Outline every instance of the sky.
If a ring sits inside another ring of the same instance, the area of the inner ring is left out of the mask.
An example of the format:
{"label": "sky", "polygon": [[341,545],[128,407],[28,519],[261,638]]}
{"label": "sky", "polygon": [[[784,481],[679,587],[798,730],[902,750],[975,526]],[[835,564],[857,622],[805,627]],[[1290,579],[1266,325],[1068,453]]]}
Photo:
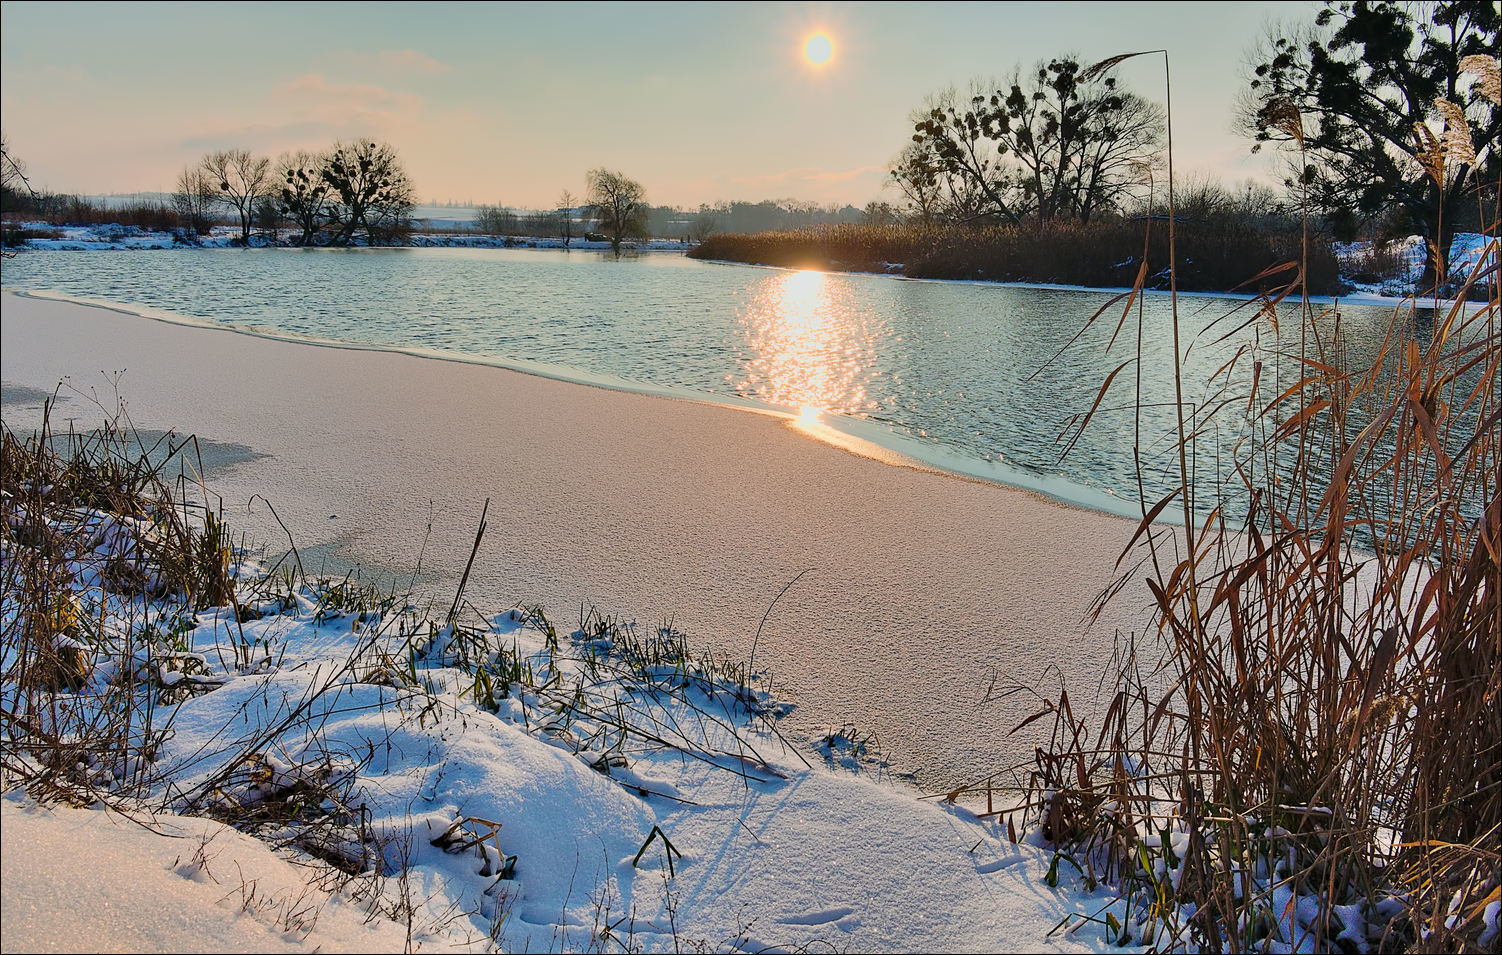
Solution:
{"label": "sky", "polygon": [[[1123,52],[1168,48],[1173,75],[1175,164],[1180,173],[1228,181],[1275,179],[1277,159],[1253,155],[1231,122],[1250,51],[1271,24],[1308,23],[1319,5],[1312,2],[1179,3],[329,4],[4,3],[0,5],[0,107],[6,143],[39,187],[86,194],[167,191],[180,170],[211,149],[247,148],[270,156],[366,136],[395,146],[423,201],[467,200],[531,208],[553,207],[564,188],[580,196],[590,168],[614,169],[642,183],[650,203],[694,207],[705,202],[791,198],[844,205],[899,198],[885,183],[887,166],[911,136],[910,112],[930,94],[1071,52],[1087,63]],[[1118,78],[1145,97],[1163,102],[1162,58],[1142,57],[1117,66]],[[830,62],[815,67],[802,52],[814,32],[826,32],[835,48]]]}

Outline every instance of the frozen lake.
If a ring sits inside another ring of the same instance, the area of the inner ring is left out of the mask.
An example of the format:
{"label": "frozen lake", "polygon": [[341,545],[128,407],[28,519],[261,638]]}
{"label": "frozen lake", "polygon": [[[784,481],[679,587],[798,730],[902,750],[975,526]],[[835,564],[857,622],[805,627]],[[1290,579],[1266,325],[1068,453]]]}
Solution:
{"label": "frozen lake", "polygon": [[[1134,369],[1125,369],[1088,429],[1062,461],[1063,442],[1113,369],[1135,356],[1136,310],[1108,349],[1122,312],[1117,304],[1055,361],[1058,353],[1113,296],[1107,292],[903,280],[874,276],[787,271],[696,262],[670,253],[616,259],[605,253],[521,250],[383,249],[379,250],[181,250],[154,252],[49,252],[18,256],[4,265],[5,288],[39,290],[282,335],[457,357],[612,387],[778,409],[905,453],[940,469],[1044,491],[1056,497],[1126,515],[1138,513],[1134,444],[1142,448],[1144,496],[1154,502],[1175,485],[1171,310],[1167,295],[1150,293],[1142,306],[1141,429],[1134,421]],[[1253,358],[1264,360],[1263,388],[1274,395],[1295,372],[1265,320],[1254,321],[1244,300],[1188,296],[1179,305],[1186,346],[1185,391],[1195,408],[1210,404],[1211,378],[1238,349],[1252,349],[1230,380],[1229,397],[1246,395]],[[1388,307],[1341,307],[1348,361],[1370,360],[1392,313]],[[1200,467],[1216,468],[1215,455],[1201,455]]]}

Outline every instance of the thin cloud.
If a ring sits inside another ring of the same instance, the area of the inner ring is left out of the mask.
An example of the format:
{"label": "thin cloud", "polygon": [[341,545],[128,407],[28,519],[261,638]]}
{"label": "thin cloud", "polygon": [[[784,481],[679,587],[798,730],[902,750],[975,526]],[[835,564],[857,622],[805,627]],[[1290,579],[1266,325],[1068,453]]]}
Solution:
{"label": "thin cloud", "polygon": [[451,67],[420,52],[412,49],[403,49],[399,50],[384,50],[376,53],[376,59],[384,68],[411,71],[430,75],[449,72]]}
{"label": "thin cloud", "polygon": [[382,74],[402,73],[406,74],[435,75],[450,72],[452,67],[415,49],[405,48],[374,51],[341,50],[334,53],[332,62],[337,71],[359,72],[373,70]]}
{"label": "thin cloud", "polygon": [[410,92],[389,90],[372,84],[338,83],[329,81],[323,74],[306,74],[277,86],[278,93],[320,103],[383,111],[407,111],[419,108],[425,103],[422,97]]}

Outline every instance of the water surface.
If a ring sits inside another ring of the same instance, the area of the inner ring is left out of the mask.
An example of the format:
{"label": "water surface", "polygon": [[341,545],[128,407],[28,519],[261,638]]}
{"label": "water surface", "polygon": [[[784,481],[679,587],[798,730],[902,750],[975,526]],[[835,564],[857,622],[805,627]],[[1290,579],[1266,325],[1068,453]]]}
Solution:
{"label": "water surface", "polygon": [[[1118,332],[1120,305],[1083,330],[1114,293],[902,280],[885,277],[788,271],[703,263],[666,253],[621,258],[599,253],[522,250],[395,249],[387,250],[202,250],[32,253],[6,261],[3,283],[10,289],[40,290],[284,335],[444,354],[620,387],[693,395],[725,403],[776,407],[905,452],[939,468],[1039,488],[1057,496],[1128,514],[1137,511],[1138,479],[1132,449],[1142,448],[1144,497],[1155,501],[1175,485],[1171,304],[1164,295],[1149,295]],[[1210,379],[1240,348],[1245,355],[1230,395],[1248,390],[1252,358],[1269,358],[1264,385],[1275,387],[1294,370],[1274,358],[1279,346],[1266,319],[1221,338],[1250,315],[1243,300],[1197,296],[1180,301],[1185,390],[1192,416],[1222,384]],[[1370,357],[1392,312],[1385,307],[1341,308],[1350,362]],[[1143,362],[1123,370],[1082,436],[1074,432],[1112,370],[1135,357],[1139,319]]]}

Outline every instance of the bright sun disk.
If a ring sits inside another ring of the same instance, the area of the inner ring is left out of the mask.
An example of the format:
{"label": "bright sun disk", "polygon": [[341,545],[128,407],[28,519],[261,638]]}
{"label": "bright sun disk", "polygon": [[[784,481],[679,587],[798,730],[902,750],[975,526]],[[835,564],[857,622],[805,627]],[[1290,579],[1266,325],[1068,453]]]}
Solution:
{"label": "bright sun disk", "polygon": [[816,65],[823,65],[831,59],[833,52],[833,44],[829,37],[822,32],[811,35],[805,43],[804,53],[809,62]]}

